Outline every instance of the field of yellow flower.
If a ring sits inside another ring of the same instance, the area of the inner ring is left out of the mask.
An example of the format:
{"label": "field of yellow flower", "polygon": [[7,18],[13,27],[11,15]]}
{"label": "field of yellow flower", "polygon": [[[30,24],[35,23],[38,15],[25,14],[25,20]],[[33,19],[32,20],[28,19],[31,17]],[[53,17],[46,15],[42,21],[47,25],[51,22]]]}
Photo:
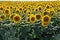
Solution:
{"label": "field of yellow flower", "polygon": [[44,2],[45,1],[38,2],[25,2],[21,1],[23,2],[18,1],[20,2],[16,1],[15,2],[13,1],[1,1],[0,4],[0,40],[60,40],[59,36],[60,38],[60,2],[58,1],[53,2],[55,1],[51,2],[53,1],[50,2],[48,1]]}

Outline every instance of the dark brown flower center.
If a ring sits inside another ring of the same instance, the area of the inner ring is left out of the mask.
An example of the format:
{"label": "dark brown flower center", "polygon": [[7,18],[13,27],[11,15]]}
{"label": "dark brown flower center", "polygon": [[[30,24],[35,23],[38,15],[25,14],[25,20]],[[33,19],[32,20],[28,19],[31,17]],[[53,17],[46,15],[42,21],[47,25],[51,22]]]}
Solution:
{"label": "dark brown flower center", "polygon": [[43,21],[44,19],[44,22],[48,22],[49,20],[49,18],[48,17],[44,17]]}
{"label": "dark brown flower center", "polygon": [[34,21],[36,19],[33,17],[32,16],[31,21]]}
{"label": "dark brown flower center", "polygon": [[0,9],[1,10],[3,10],[2,6]]}
{"label": "dark brown flower center", "polygon": [[19,21],[20,19],[17,15],[14,19],[15,21]]}
{"label": "dark brown flower center", "polygon": [[4,11],[7,13],[5,14],[9,14],[9,10]]}
{"label": "dark brown flower center", "polygon": [[44,12],[44,15],[47,15],[48,13],[49,12]]}
{"label": "dark brown flower center", "polygon": [[1,17],[3,20],[5,18],[3,14]]}
{"label": "dark brown flower center", "polygon": [[36,11],[38,11],[37,8]]}
{"label": "dark brown flower center", "polygon": [[27,13],[30,14],[30,12]]}
{"label": "dark brown flower center", "polygon": [[42,17],[40,15],[36,15],[36,18],[39,19]]}
{"label": "dark brown flower center", "polygon": [[41,10],[41,7],[39,7],[39,10]]}
{"label": "dark brown flower center", "polygon": [[49,6],[46,7],[49,8]]}
{"label": "dark brown flower center", "polygon": [[19,8],[19,10],[22,10],[22,8]]}

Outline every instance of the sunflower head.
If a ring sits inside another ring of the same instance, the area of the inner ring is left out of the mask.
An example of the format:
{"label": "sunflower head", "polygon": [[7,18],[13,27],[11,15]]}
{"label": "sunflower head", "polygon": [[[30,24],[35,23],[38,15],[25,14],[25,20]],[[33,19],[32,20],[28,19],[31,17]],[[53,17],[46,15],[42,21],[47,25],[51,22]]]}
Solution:
{"label": "sunflower head", "polygon": [[45,7],[47,9],[52,8],[52,5],[48,3],[47,3]]}
{"label": "sunflower head", "polygon": [[38,6],[38,10],[41,11],[42,10],[42,6]]}
{"label": "sunflower head", "polygon": [[44,16],[49,14],[46,10],[43,14]]}
{"label": "sunflower head", "polygon": [[1,15],[0,17],[1,19],[5,19],[6,17],[6,15]]}
{"label": "sunflower head", "polygon": [[0,10],[3,10],[3,7],[0,7]]}
{"label": "sunflower head", "polygon": [[42,18],[42,22],[50,22],[51,18],[51,17],[47,15]]}
{"label": "sunflower head", "polygon": [[10,9],[6,9],[5,12],[6,16],[10,16],[11,12],[10,14]]}
{"label": "sunflower head", "polygon": [[11,4],[10,7],[10,9],[13,9],[14,8]]}
{"label": "sunflower head", "polygon": [[31,13],[30,9],[29,11],[27,10],[26,14],[30,15]]}
{"label": "sunflower head", "polygon": [[19,12],[22,12],[23,10],[23,8],[21,7],[19,7]]}
{"label": "sunflower head", "polygon": [[21,6],[19,9],[21,12],[23,10]]}
{"label": "sunflower head", "polygon": [[18,14],[15,13],[13,14],[11,14],[9,18],[10,18],[11,22],[12,21],[14,16]]}
{"label": "sunflower head", "polygon": [[53,11],[50,11],[50,15],[52,18],[55,14],[55,11],[51,10]]}
{"label": "sunflower head", "polygon": [[30,22],[34,23],[36,20],[36,19],[35,15],[31,14],[30,17]]}
{"label": "sunflower head", "polygon": [[51,17],[48,15],[46,15],[42,17],[42,26],[44,26],[44,27],[49,25],[50,21],[51,21]]}
{"label": "sunflower head", "polygon": [[35,15],[36,19],[41,19],[42,15],[41,17],[41,14],[37,14]]}
{"label": "sunflower head", "polygon": [[32,11],[35,12],[39,11],[38,8],[32,8]]}
{"label": "sunflower head", "polygon": [[19,23],[21,19],[21,16],[19,15],[15,15],[13,18],[14,23]]}
{"label": "sunflower head", "polygon": [[4,5],[0,5],[0,10],[4,10],[6,6]]}
{"label": "sunflower head", "polygon": [[51,7],[48,5],[46,5],[47,10],[49,8]]}
{"label": "sunflower head", "polygon": [[51,17],[55,16],[55,12],[57,12],[53,9],[55,8],[51,8],[50,7],[49,12],[50,17]]}

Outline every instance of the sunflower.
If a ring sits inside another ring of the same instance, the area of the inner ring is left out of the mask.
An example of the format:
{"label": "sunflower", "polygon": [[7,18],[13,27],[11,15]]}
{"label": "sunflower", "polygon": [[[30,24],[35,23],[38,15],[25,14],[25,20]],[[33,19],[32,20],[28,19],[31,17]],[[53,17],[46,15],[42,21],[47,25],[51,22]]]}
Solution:
{"label": "sunflower", "polygon": [[1,15],[0,17],[1,19],[5,19],[6,17],[6,15]]}
{"label": "sunflower", "polygon": [[42,26],[48,26],[49,22],[50,24],[51,18],[51,17],[47,15],[45,15],[42,19]]}
{"label": "sunflower", "polygon": [[30,15],[32,13],[30,12],[32,11],[28,10],[27,9],[26,14]]}
{"label": "sunflower", "polygon": [[15,13],[13,14],[11,14],[9,18],[11,20],[9,21],[13,21],[13,17],[18,14]]}
{"label": "sunflower", "polygon": [[38,11],[42,11],[42,6],[38,6]]}
{"label": "sunflower", "polygon": [[10,6],[6,6],[6,9],[10,9]]}
{"label": "sunflower", "polygon": [[19,7],[20,12],[22,10],[24,9],[21,7]]}
{"label": "sunflower", "polygon": [[47,12],[46,10],[43,14],[44,16],[49,14],[48,10]]}
{"label": "sunflower", "polygon": [[19,11],[22,12],[23,11],[23,7],[19,7]]}
{"label": "sunflower", "polygon": [[37,14],[35,15],[36,19],[41,19],[42,15],[41,17],[41,14]]}
{"label": "sunflower", "polygon": [[52,5],[46,4],[45,9],[53,8],[52,7]]}
{"label": "sunflower", "polygon": [[10,9],[6,9],[5,12],[6,16],[10,16],[11,12],[10,13]]}
{"label": "sunflower", "polygon": [[51,17],[53,17],[55,15],[55,11],[54,8],[50,8],[46,10]]}
{"label": "sunflower", "polygon": [[19,15],[15,15],[13,18],[14,23],[19,23],[21,19],[21,16]]}
{"label": "sunflower", "polygon": [[50,22],[51,18],[50,16],[46,15],[43,17],[42,18],[42,22]]}
{"label": "sunflower", "polygon": [[10,7],[10,9],[13,9],[14,8],[11,4]]}
{"label": "sunflower", "polygon": [[39,11],[38,8],[32,8],[33,13],[34,12],[38,12]]}
{"label": "sunflower", "polygon": [[36,20],[36,19],[35,15],[31,14],[30,17],[30,22],[34,23]]}
{"label": "sunflower", "polygon": [[52,10],[51,9],[50,14],[51,17],[55,16],[55,12],[56,11]]}
{"label": "sunflower", "polygon": [[3,6],[0,6],[0,10],[3,10]]}
{"label": "sunflower", "polygon": [[39,11],[37,7],[38,6],[33,6],[32,9],[33,12],[35,12]]}

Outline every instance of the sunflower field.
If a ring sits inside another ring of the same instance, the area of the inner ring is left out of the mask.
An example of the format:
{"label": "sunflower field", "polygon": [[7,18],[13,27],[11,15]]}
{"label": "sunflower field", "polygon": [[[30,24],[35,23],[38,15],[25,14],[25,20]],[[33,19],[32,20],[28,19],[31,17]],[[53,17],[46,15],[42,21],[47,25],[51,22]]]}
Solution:
{"label": "sunflower field", "polygon": [[33,2],[25,2],[21,1],[23,2],[19,1],[15,1],[17,2],[11,1],[0,1],[0,40],[60,40],[60,2],[58,1],[45,1],[47,2],[42,1],[38,2],[39,1]]}

